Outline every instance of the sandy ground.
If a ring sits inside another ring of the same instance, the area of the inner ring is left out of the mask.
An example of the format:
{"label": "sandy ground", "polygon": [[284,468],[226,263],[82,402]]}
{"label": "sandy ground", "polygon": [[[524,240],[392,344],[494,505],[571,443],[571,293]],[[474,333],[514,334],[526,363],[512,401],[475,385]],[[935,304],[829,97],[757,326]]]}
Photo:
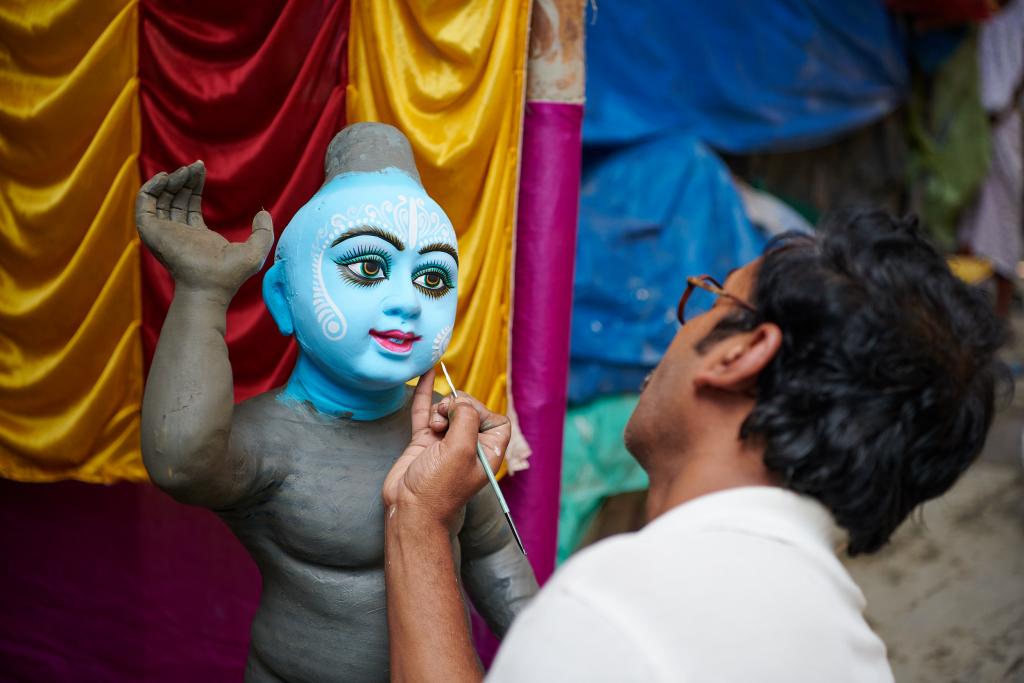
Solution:
{"label": "sandy ground", "polygon": [[946,682],[971,683],[1005,682],[1024,683],[1024,462],[1022,440],[1024,429],[1024,309],[1017,304],[1012,315],[1013,341],[999,354],[1017,373],[1016,389],[1011,400],[1005,399],[990,431],[981,457],[947,494],[929,503],[898,531],[890,546],[873,556],[845,561],[866,596],[868,620],[887,644],[896,680],[900,683]]}
{"label": "sandy ground", "polygon": [[868,620],[887,644],[896,680],[901,683],[956,681],[966,683],[1008,681],[1024,683],[1024,468],[1021,457],[1021,434],[1024,418],[1024,385],[1018,382],[1018,395],[1013,406],[999,414],[980,459],[945,496],[926,504],[914,520],[903,525],[888,548],[873,556],[848,560],[846,564],[866,595]]}

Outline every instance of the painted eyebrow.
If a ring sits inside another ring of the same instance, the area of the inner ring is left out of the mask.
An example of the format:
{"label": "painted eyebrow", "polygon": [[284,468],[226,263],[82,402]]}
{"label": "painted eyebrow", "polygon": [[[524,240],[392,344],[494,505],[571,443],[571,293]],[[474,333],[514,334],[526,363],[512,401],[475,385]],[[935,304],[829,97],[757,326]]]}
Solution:
{"label": "painted eyebrow", "polygon": [[451,256],[455,261],[457,266],[459,263],[458,255],[455,249],[449,245],[444,243],[432,243],[425,246],[419,250],[419,254],[425,254],[433,251],[437,251],[445,253]]}
{"label": "painted eyebrow", "polygon": [[340,236],[332,242],[330,246],[333,247],[341,243],[346,240],[360,236],[374,236],[390,243],[399,251],[404,251],[404,246],[400,238],[390,232],[374,226],[364,226],[352,230]]}

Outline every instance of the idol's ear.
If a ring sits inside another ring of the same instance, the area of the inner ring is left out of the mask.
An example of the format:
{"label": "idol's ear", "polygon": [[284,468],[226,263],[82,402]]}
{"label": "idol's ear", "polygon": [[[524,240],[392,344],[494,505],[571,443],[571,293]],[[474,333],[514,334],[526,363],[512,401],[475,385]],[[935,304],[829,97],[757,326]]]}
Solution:
{"label": "idol's ear", "polygon": [[294,327],[289,299],[287,295],[287,285],[284,266],[279,262],[275,262],[265,275],[263,281],[262,289],[264,301],[280,332],[286,336],[291,336],[294,331]]}

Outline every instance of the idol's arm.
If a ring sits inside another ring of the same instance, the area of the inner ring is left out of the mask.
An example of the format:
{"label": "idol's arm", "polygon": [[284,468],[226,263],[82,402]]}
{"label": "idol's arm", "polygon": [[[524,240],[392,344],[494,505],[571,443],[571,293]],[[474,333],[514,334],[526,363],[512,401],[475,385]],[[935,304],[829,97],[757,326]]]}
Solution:
{"label": "idol's arm", "polygon": [[466,521],[459,535],[463,559],[461,574],[467,593],[480,614],[499,638],[503,638],[514,619],[538,591],[538,586],[530,564],[519,549],[493,492],[489,487],[485,487],[467,504]]}
{"label": "idol's arm", "polygon": [[175,279],[175,294],[162,329],[144,393],[141,430],[143,461],[154,483],[180,501],[210,507],[226,507],[237,501],[253,481],[259,464],[229,447],[233,412],[233,379],[224,337],[228,304],[239,286],[262,266],[273,240],[269,214],[262,212],[256,216],[251,237],[246,243],[230,243],[204,225],[200,205],[205,169],[200,161],[169,174],[160,173],[144,185],[137,196],[136,219],[140,237]]}

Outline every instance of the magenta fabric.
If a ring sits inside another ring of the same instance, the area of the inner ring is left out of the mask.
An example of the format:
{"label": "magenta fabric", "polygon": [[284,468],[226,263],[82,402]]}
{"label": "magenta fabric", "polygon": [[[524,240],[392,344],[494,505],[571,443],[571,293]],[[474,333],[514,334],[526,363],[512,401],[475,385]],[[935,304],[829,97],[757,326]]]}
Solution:
{"label": "magenta fabric", "polygon": [[[564,419],[566,408],[570,321],[581,165],[581,141],[582,105],[550,102],[527,102],[525,109],[516,242],[510,372],[513,401],[522,430],[531,447],[530,469],[502,479],[502,488],[538,580],[542,584],[553,574],[556,553]],[[475,611],[472,622],[475,644],[485,667],[491,664],[499,643]]]}
{"label": "magenta fabric", "polygon": [[144,681],[157,683],[242,681],[249,640],[249,628],[260,591],[260,578],[254,563],[224,524],[211,512],[178,504],[149,484],[120,484],[108,487],[83,483],[31,484],[0,481],[0,681],[93,682]]}
{"label": "magenta fabric", "polygon": [[525,115],[516,242],[514,294],[511,352],[511,386],[514,406],[524,434],[533,451],[529,469],[506,478],[503,486],[515,521],[522,536],[538,581],[542,583],[553,573],[555,561],[569,348],[569,333],[580,180],[582,105],[550,102],[527,102]]}

